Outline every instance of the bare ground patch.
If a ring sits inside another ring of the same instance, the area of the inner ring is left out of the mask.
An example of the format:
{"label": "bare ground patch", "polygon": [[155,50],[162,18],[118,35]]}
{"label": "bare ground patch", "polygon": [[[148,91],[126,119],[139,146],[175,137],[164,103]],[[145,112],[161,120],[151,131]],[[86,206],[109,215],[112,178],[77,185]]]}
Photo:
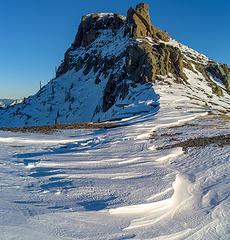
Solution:
{"label": "bare ground patch", "polygon": [[169,149],[178,147],[182,147],[184,151],[185,150],[189,147],[205,147],[212,144],[216,145],[220,147],[227,146],[225,145],[230,145],[230,134],[226,134],[228,135],[213,136],[209,137],[201,137],[190,139],[173,144],[170,144],[160,147],[155,148],[158,150]]}
{"label": "bare ground patch", "polygon": [[[182,147],[185,151],[189,147],[200,147],[202,148],[212,144],[221,147],[228,145],[230,145],[230,134],[222,132],[221,135],[221,129],[229,129],[230,116],[225,114],[217,114],[210,111],[209,115],[205,116],[199,118],[193,122],[190,122],[165,128],[166,129],[160,129],[152,133],[151,139],[158,140],[160,141],[162,145],[157,147],[156,150],[169,149],[178,147]],[[198,136],[197,131],[201,131],[203,133],[207,133],[202,136]],[[191,137],[195,135],[198,137]]]}
{"label": "bare ground patch", "polygon": [[58,130],[75,129],[94,129],[109,128],[113,128],[122,126],[122,125],[110,122],[105,122],[103,123],[82,123],[64,124],[60,124],[41,126],[22,127],[18,127],[8,128],[9,127],[0,128],[0,131],[23,132],[30,133],[40,133],[49,134],[53,132]]}

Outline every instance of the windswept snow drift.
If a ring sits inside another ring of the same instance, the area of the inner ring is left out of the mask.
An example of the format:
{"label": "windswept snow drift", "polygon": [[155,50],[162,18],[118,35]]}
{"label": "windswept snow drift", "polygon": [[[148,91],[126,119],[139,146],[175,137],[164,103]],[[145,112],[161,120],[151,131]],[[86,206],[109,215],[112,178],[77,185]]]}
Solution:
{"label": "windswept snow drift", "polygon": [[131,223],[126,229],[127,230],[132,229],[154,225],[163,221],[170,219],[179,221],[187,227],[191,228],[199,224],[197,221],[200,216],[196,214],[202,212],[203,216],[207,214],[202,210],[200,205],[201,193],[199,189],[196,189],[195,184],[193,184],[189,176],[181,174],[177,174],[175,182],[173,184],[173,188],[174,192],[171,198],[151,203],[144,204],[133,206],[123,207],[116,209],[110,210],[110,213],[116,215],[129,215],[129,214],[133,215],[142,216],[134,220]]}
{"label": "windswept snow drift", "polygon": [[[203,148],[166,148],[158,151],[157,148],[176,142],[176,138],[182,142],[194,136],[209,136],[225,134],[229,133],[229,122],[222,123],[222,128],[211,127],[203,127],[211,121],[212,116],[206,114],[207,108],[189,103],[190,99],[183,96],[172,94],[170,89],[158,88],[157,93],[161,96],[159,114],[155,113],[135,116],[119,121],[126,126],[111,129],[89,130],[68,130],[49,135],[0,132],[1,170],[0,178],[1,188],[0,204],[1,208],[0,225],[1,239],[59,239],[65,240],[70,239],[229,239],[229,174],[230,167],[228,146],[220,148],[216,145],[209,145]],[[212,125],[221,123],[217,120],[212,120]]]}

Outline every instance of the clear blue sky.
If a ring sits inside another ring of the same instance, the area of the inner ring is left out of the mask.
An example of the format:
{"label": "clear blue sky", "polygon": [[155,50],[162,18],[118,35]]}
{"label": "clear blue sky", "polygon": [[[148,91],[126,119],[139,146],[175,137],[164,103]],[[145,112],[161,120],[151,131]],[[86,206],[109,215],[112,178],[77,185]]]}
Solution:
{"label": "clear blue sky", "polygon": [[[129,7],[134,6],[143,1],[129,0],[117,0],[113,1],[105,0],[25,0],[0,0],[0,98],[19,98],[24,97],[34,94],[39,88],[40,80],[44,85],[49,80],[55,76],[55,66],[58,66],[63,58],[64,53],[73,41],[82,15],[94,12],[115,12],[125,15]],[[145,2],[149,5],[152,24],[162,29],[168,31],[170,35],[179,41],[205,54],[219,62],[227,63],[230,67],[230,0],[166,0],[162,1],[146,0]]]}

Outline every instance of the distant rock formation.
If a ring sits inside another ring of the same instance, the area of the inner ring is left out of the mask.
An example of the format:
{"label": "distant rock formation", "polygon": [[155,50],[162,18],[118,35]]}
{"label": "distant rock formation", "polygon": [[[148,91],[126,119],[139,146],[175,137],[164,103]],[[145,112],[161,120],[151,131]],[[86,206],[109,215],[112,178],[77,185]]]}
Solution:
{"label": "distant rock formation", "polygon": [[12,104],[16,101],[18,100],[12,99],[0,99],[0,108],[4,108],[11,105]]}

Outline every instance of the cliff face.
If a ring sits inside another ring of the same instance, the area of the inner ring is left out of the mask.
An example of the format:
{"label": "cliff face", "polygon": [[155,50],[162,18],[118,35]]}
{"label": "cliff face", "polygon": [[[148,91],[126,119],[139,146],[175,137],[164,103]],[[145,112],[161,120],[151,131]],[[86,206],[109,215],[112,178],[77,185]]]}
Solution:
{"label": "cliff face", "polygon": [[[222,65],[172,39],[167,32],[161,30],[151,24],[148,7],[145,3],[137,4],[135,9],[129,8],[126,17],[118,14],[95,13],[83,16],[73,43],[70,48],[66,51],[63,62],[59,67],[56,73],[56,78],[51,81],[36,94],[26,99],[20,104],[0,111],[0,126],[24,126],[54,124],[55,122],[66,123],[111,120],[159,110],[159,95],[154,92],[154,85],[162,84],[166,89],[178,84],[184,88],[194,89],[195,95],[194,99],[200,98],[201,94],[205,92],[205,96],[200,100],[206,102],[214,95],[218,97],[215,104],[221,104],[221,98],[225,98],[230,90],[230,71],[227,65]],[[9,122],[9,118],[14,120]]]}
{"label": "cliff face", "polygon": [[123,27],[124,31],[123,33],[123,37],[128,36],[130,40],[133,39],[149,37],[153,38],[157,43],[161,40],[165,41],[169,41],[170,38],[167,32],[164,32],[159,29],[151,24],[149,15],[148,4],[142,3],[136,6],[135,10],[132,8],[129,9],[127,13],[127,17],[116,14],[105,14],[99,13],[91,14],[83,16],[80,24],[74,41],[72,45],[65,54],[65,58],[63,64],[59,68],[57,72],[57,77],[64,73],[73,68],[75,64],[71,60],[71,52],[72,52],[81,47],[88,47],[92,43],[98,38],[99,38],[103,31],[110,30],[113,32],[113,36],[116,36],[119,30]]}
{"label": "cliff face", "polygon": [[[223,82],[228,90],[230,90],[230,72],[228,66],[225,64],[221,65],[209,60],[205,64],[201,61],[187,58],[178,47],[168,44],[171,38],[166,31],[163,31],[151,24],[148,5],[143,3],[137,5],[135,9],[130,8],[127,13],[127,18],[118,14],[94,14],[83,16],[83,17],[73,44],[66,52],[64,61],[57,71],[57,77],[65,73],[75,67],[77,70],[82,67],[85,60],[80,58],[76,60],[72,60],[72,52],[81,47],[87,47],[97,39],[103,31],[110,29],[113,32],[113,36],[116,36],[118,31],[122,28],[124,29],[123,37],[128,36],[128,39],[133,42],[124,51],[122,56],[125,56],[125,62],[123,78],[128,76],[129,74],[135,82],[154,82],[161,76],[165,76],[170,73],[176,78],[178,82],[186,82],[187,78],[182,69],[187,68],[193,71],[198,71],[202,73],[206,79],[210,79],[210,74],[219,79]],[[95,65],[95,68],[99,68],[102,66],[96,66],[101,62],[102,58],[98,61],[87,61],[87,66]],[[112,65],[120,59],[115,59],[110,60]],[[104,58],[105,62],[104,65],[108,65],[108,59]],[[92,58],[98,58],[97,54]]]}

